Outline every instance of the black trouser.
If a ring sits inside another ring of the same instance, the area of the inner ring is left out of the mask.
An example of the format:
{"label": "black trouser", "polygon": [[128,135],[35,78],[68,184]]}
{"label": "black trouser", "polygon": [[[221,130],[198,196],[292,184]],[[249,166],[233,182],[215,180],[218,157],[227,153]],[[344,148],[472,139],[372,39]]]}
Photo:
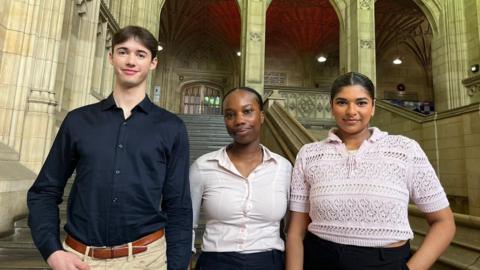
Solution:
{"label": "black trouser", "polygon": [[283,251],[273,250],[272,251],[244,254],[246,253],[228,252],[202,252],[200,255],[195,268],[197,270],[284,270],[284,255]]}
{"label": "black trouser", "polygon": [[408,241],[404,246],[389,248],[377,248],[356,246],[339,244],[321,239],[309,232],[308,231],[304,241],[304,270],[371,270],[375,269],[388,270],[408,270],[406,263],[410,256],[410,246]]}

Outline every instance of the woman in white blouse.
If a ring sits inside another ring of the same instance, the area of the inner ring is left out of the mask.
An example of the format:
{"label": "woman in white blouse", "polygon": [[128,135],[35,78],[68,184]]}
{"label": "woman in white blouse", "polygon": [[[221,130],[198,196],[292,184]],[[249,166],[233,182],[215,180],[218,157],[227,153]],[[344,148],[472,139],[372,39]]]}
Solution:
{"label": "woman in white blouse", "polygon": [[292,166],[286,159],[270,151],[260,143],[260,131],[264,118],[262,98],[256,91],[250,88],[243,87],[231,90],[224,96],[223,105],[224,120],[228,132],[233,139],[233,143],[216,151],[203,155],[194,162],[190,169],[190,180],[193,209],[193,229],[197,228],[198,224],[200,208],[202,206],[206,215],[206,226],[202,243],[202,251],[196,265],[196,269],[206,270],[210,269],[219,270],[226,269],[279,270],[284,269],[284,243],[280,236],[280,223],[286,212]]}

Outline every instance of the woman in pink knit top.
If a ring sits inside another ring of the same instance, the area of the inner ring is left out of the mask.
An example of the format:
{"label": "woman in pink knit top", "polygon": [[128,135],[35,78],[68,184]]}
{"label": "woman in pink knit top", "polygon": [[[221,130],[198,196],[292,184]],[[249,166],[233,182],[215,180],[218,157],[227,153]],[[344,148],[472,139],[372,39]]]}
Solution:
{"label": "woman in pink knit top", "polygon": [[[338,128],[331,129],[326,140],[305,145],[298,153],[292,176],[290,204],[291,216],[287,237],[287,270],[314,269],[334,269],[353,270],[380,269],[384,270],[427,269],[436,261],[452,240],[455,230],[454,220],[444,191],[434,171],[425,154],[415,141],[403,136],[391,135],[376,128],[369,127],[369,122],[375,111],[374,86],[369,78],[359,73],[352,72],[339,76],[333,84],[331,91],[331,109]],[[414,237],[408,221],[408,201],[415,203],[420,210],[424,212],[430,228],[421,246],[413,256],[410,255],[409,240]]]}

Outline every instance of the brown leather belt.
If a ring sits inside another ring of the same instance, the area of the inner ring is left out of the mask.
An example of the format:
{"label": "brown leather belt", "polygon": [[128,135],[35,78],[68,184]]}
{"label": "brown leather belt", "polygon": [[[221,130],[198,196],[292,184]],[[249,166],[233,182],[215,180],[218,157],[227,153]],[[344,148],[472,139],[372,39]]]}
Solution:
{"label": "brown leather belt", "polygon": [[[128,256],[128,244],[121,245],[112,247],[90,247],[90,252],[89,250],[88,256],[99,259],[109,259]],[[160,230],[145,236],[133,242],[132,243],[132,254],[137,254],[143,252],[147,250],[147,245],[163,237],[164,233],[164,229]],[[75,239],[68,234],[64,242],[70,247],[81,254],[85,254],[87,246]]]}

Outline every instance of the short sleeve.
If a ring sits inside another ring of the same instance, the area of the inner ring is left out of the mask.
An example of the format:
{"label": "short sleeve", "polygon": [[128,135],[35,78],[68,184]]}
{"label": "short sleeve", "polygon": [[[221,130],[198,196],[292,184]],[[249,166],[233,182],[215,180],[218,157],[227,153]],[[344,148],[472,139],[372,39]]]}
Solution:
{"label": "short sleeve", "polygon": [[449,206],[449,203],[443,188],[435,172],[426,155],[417,142],[412,141],[410,149],[412,154],[411,165],[411,175],[409,183],[410,198],[422,212],[428,213],[440,210]]}
{"label": "short sleeve", "polygon": [[295,164],[293,168],[291,184],[290,199],[290,210],[296,212],[309,213],[309,199],[310,185],[307,181],[305,173],[305,163],[304,165],[305,157],[305,152],[303,146],[296,158]]}

